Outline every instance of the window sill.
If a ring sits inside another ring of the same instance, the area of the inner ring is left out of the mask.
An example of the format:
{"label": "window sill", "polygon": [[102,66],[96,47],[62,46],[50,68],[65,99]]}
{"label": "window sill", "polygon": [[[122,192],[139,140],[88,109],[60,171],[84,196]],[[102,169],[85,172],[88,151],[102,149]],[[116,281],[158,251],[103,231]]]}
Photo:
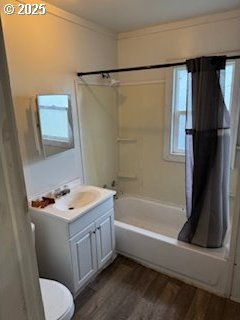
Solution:
{"label": "window sill", "polygon": [[165,154],[164,156],[164,160],[166,161],[177,162],[181,163],[185,163],[185,157],[184,155],[176,154]]}

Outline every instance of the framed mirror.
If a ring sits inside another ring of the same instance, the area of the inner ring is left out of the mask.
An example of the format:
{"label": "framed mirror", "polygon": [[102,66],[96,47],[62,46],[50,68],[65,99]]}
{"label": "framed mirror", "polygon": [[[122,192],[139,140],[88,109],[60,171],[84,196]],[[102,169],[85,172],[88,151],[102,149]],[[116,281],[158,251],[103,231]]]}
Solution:
{"label": "framed mirror", "polygon": [[62,94],[56,94],[52,95],[37,95],[37,106],[42,145],[43,147],[44,156],[47,157],[60,153],[73,148],[74,146],[73,127],[71,107],[70,95]]}

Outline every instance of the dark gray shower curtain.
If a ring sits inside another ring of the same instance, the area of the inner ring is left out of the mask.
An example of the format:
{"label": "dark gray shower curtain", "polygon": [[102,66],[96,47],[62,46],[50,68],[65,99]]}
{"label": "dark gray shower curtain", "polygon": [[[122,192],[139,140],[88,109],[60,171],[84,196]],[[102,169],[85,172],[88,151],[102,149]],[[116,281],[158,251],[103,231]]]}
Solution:
{"label": "dark gray shower curtain", "polygon": [[222,246],[228,225],[229,203],[228,197],[229,175],[229,169],[230,137],[229,133],[230,123],[230,115],[225,105],[220,80],[220,74],[222,77],[225,67],[226,61],[226,57],[223,56],[219,57],[204,57],[188,60],[187,65],[190,81],[190,88],[188,96],[187,118],[186,129],[186,191],[187,221],[180,232],[177,239],[204,247],[217,248]]}

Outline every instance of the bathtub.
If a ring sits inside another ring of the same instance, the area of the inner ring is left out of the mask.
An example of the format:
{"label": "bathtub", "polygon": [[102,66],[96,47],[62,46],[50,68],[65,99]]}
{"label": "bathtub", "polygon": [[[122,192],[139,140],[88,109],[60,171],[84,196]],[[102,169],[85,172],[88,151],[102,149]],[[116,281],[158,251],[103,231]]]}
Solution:
{"label": "bathtub", "polygon": [[229,249],[227,245],[219,249],[210,249],[202,248],[179,241],[177,239],[178,234],[186,220],[185,210],[183,208],[166,205],[159,202],[131,196],[123,196],[116,200],[115,205],[115,218],[116,248],[117,252],[135,260],[140,263],[151,268],[217,294],[225,297],[229,296],[231,277],[232,264],[228,256]]}

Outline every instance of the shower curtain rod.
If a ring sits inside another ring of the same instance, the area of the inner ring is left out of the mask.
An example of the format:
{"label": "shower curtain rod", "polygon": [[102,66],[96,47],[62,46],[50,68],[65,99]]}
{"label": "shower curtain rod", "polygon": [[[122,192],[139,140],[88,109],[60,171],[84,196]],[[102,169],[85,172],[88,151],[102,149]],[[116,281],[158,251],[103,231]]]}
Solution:
{"label": "shower curtain rod", "polygon": [[[181,66],[186,65],[186,64],[185,60],[184,62],[171,63],[163,64],[152,65],[135,67],[124,68],[114,69],[104,70],[85,72],[78,72],[77,75],[79,77],[90,75],[104,74],[113,73],[127,72],[134,71],[147,70],[154,69],[158,69],[170,67]],[[237,56],[231,56],[227,57],[228,61],[229,59],[231,60],[240,59],[240,55],[235,55]]]}

